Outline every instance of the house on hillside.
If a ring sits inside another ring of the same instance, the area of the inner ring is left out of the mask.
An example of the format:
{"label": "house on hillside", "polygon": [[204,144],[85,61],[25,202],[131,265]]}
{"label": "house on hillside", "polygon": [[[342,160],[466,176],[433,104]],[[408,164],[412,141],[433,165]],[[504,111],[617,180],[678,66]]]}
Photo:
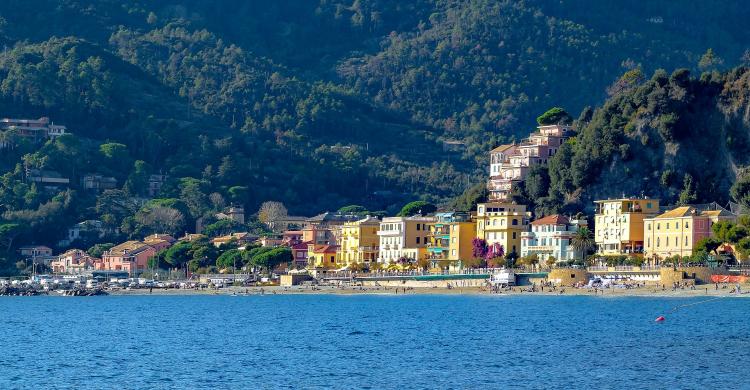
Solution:
{"label": "house on hillside", "polygon": [[84,190],[96,192],[100,192],[106,190],[117,189],[117,180],[113,177],[104,176],[100,174],[89,173],[84,175],[81,179],[81,185]]}
{"label": "house on hillside", "polygon": [[102,238],[110,234],[117,234],[119,230],[106,227],[102,221],[98,220],[87,220],[78,223],[68,228],[68,230],[66,238],[58,242],[58,246],[63,247],[67,246],[74,242],[75,240],[82,239],[88,236],[95,236],[98,238]]}
{"label": "house on hillside", "polygon": [[[6,118],[0,119],[0,131],[10,131],[17,137],[28,139],[34,142],[41,142],[48,139],[54,139],[65,134],[67,130],[65,126],[56,125],[47,117],[43,117],[38,119],[16,119]],[[0,141],[0,149],[12,146],[9,140]]]}

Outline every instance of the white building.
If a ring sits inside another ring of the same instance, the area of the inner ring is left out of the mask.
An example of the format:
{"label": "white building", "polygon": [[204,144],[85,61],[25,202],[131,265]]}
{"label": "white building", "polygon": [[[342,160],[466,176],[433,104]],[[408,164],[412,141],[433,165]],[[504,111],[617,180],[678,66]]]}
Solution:
{"label": "white building", "polygon": [[417,260],[426,258],[430,235],[429,224],[435,221],[435,217],[412,216],[414,217],[388,217],[380,221],[380,227],[377,233],[379,237],[379,245],[380,249],[378,257],[378,262],[383,263],[393,263],[402,258]]}
{"label": "white building", "polygon": [[567,261],[571,261],[580,258],[580,253],[577,253],[571,244],[571,240],[575,235],[579,228],[586,227],[588,223],[584,220],[580,220],[570,219],[564,216],[558,215],[551,215],[531,222],[531,231],[521,233],[521,256],[527,256],[533,254],[538,255],[540,262],[545,263],[550,256],[555,258],[556,262]]}

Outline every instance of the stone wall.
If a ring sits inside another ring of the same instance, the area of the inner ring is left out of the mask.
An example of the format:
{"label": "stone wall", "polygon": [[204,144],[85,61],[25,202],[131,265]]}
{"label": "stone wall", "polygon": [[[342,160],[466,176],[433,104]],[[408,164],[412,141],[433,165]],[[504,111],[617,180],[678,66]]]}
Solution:
{"label": "stone wall", "polygon": [[548,281],[560,286],[571,286],[576,283],[580,282],[584,283],[588,283],[589,279],[589,274],[585,269],[563,268],[556,268],[551,270],[548,276]]}
{"label": "stone wall", "polygon": [[675,283],[704,284],[711,283],[711,276],[714,270],[708,267],[698,266],[694,267],[681,267],[673,268],[665,267],[660,270],[660,275],[661,279],[660,281],[663,285],[670,286]]}

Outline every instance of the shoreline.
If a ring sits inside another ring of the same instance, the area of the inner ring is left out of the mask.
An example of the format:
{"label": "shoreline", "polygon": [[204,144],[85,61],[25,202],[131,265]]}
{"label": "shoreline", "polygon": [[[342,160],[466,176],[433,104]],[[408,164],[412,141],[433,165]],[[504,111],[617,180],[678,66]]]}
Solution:
{"label": "shoreline", "polygon": [[344,288],[331,286],[311,288],[307,287],[291,287],[269,286],[267,287],[229,287],[216,290],[210,289],[197,290],[193,289],[155,289],[151,292],[147,289],[123,290],[107,291],[112,296],[213,296],[253,296],[276,295],[344,295],[348,296],[363,295],[395,296],[424,295],[469,296],[508,297],[521,296],[542,296],[553,297],[576,296],[586,296],[607,298],[626,297],[690,298],[699,297],[720,298],[750,298],[750,291],[739,293],[731,293],[731,288],[721,288],[717,290],[713,287],[706,288],[666,290],[648,287],[627,289],[621,288],[597,289],[596,293],[591,289],[564,288],[553,291],[539,291],[533,292],[517,287],[510,291],[503,291],[499,293],[491,293],[486,287],[440,288],[410,288],[382,287],[378,288],[368,287],[363,288],[355,287],[348,287]]}

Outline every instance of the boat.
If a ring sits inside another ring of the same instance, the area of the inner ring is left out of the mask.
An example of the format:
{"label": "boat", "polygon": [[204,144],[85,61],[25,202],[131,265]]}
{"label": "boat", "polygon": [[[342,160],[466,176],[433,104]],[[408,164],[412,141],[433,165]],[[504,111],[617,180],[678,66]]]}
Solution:
{"label": "boat", "polygon": [[514,286],[516,281],[516,277],[513,271],[508,269],[502,269],[498,271],[491,274],[489,281],[490,285],[503,287]]}

